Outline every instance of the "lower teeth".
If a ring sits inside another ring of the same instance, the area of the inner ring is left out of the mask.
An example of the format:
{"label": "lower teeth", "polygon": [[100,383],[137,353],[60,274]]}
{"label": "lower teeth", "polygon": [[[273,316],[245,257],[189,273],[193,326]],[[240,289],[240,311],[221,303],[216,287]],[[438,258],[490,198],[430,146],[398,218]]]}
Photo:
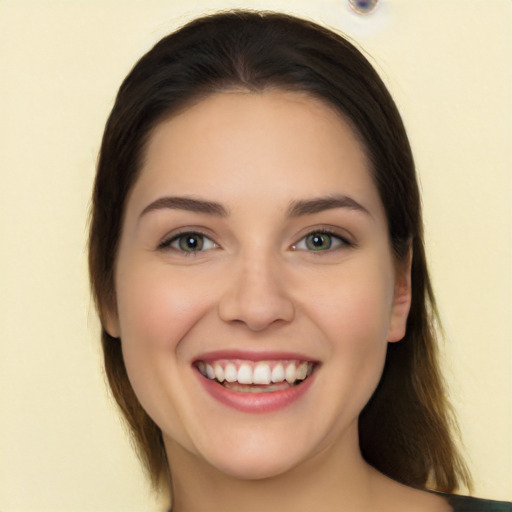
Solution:
{"label": "lower teeth", "polygon": [[279,383],[268,385],[258,385],[240,384],[237,382],[230,383],[225,381],[221,384],[225,387],[234,391],[245,393],[265,393],[279,391],[284,390],[297,385],[299,381],[297,381],[293,384],[290,384],[286,381]]}

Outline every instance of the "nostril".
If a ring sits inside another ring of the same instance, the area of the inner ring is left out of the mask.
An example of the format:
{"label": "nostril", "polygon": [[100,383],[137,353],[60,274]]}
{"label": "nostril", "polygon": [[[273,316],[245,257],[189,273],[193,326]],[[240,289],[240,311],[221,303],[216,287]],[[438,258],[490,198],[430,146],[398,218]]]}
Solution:
{"label": "nostril", "polygon": [[269,256],[265,256],[266,252],[260,247],[245,251],[248,256],[239,259],[226,281],[226,287],[221,297],[219,305],[219,315],[222,320],[244,325],[251,330],[256,332],[261,331],[276,323],[289,322],[294,318],[295,310],[289,292],[286,280],[277,262]]}
{"label": "nostril", "polygon": [[262,297],[256,301],[254,297],[244,296],[234,296],[230,297],[224,297],[219,306],[219,317],[224,321],[245,326],[252,331],[257,332],[262,331],[271,326],[292,321],[295,315],[295,309],[292,301],[286,297],[280,296],[273,296]]}

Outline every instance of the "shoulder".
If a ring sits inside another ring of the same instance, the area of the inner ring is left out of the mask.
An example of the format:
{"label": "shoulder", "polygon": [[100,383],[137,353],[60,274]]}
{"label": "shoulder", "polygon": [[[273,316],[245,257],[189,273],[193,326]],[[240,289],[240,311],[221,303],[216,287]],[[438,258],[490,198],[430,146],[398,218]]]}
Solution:
{"label": "shoulder", "polygon": [[452,507],[454,512],[512,512],[512,502],[496,501],[477,498],[467,496],[453,495],[445,495],[446,499]]}

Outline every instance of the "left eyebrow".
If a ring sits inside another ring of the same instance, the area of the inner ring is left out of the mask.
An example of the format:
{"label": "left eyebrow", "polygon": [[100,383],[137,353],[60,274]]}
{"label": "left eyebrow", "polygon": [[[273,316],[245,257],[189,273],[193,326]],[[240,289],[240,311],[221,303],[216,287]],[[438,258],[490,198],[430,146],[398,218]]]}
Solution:
{"label": "left eyebrow", "polygon": [[362,205],[351,197],[340,195],[336,195],[332,196],[322,197],[309,200],[302,200],[292,202],[288,210],[288,217],[296,217],[314,214],[327,210],[339,208],[345,208],[360,211],[371,216],[370,212]]}

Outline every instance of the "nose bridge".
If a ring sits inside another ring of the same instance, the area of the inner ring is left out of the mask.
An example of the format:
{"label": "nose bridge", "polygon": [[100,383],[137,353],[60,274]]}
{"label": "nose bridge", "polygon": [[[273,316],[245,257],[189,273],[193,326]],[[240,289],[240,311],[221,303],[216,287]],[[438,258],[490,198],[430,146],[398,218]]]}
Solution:
{"label": "nose bridge", "polygon": [[221,300],[219,311],[221,318],[226,321],[235,321],[245,323],[250,330],[259,331],[278,321],[290,322],[294,316],[294,306],[288,291],[286,282],[279,256],[270,251],[259,248],[259,250],[254,250],[241,251],[231,271],[225,292]]}

